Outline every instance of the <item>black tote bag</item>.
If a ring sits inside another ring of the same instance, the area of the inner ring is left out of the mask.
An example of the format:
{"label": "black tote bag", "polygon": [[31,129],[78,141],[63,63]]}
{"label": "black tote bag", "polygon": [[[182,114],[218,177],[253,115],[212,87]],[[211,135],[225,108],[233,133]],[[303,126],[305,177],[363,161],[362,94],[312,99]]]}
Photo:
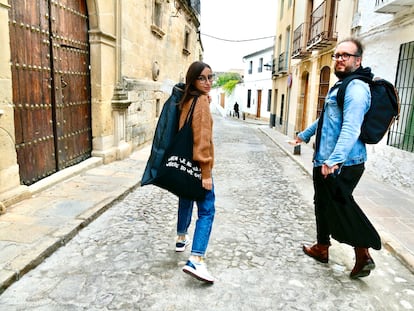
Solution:
{"label": "black tote bag", "polygon": [[165,152],[178,131],[178,125],[179,113],[178,104],[180,101],[184,92],[185,87],[185,83],[177,83],[173,88],[172,93],[163,106],[156,128],[149,158],[141,180],[141,186],[152,184],[157,175],[159,166],[161,165]]}
{"label": "black tote bag", "polygon": [[164,157],[153,184],[170,192],[182,198],[197,201],[205,200],[206,190],[202,186],[201,173],[201,169],[198,162],[193,160],[193,133],[191,125],[193,113],[197,97],[195,97],[193,101],[186,119],[185,123],[175,136],[170,145],[166,150]]}

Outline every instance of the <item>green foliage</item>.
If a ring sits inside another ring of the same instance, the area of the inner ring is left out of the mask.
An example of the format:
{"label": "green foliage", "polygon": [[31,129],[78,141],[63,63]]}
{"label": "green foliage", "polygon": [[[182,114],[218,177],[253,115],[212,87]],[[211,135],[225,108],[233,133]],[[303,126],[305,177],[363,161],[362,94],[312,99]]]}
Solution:
{"label": "green foliage", "polygon": [[227,83],[222,86],[223,89],[228,96],[230,96],[238,83],[239,83],[239,80],[229,80]]}
{"label": "green foliage", "polygon": [[237,73],[225,73],[220,75],[219,75],[215,81],[213,87],[222,87],[225,92],[228,96],[231,95],[235,88],[237,84],[241,81],[241,76]]}
{"label": "green foliage", "polygon": [[223,73],[218,76],[214,84],[214,87],[220,87],[224,85],[229,81],[234,80],[240,81],[241,79],[240,75],[237,73]]}

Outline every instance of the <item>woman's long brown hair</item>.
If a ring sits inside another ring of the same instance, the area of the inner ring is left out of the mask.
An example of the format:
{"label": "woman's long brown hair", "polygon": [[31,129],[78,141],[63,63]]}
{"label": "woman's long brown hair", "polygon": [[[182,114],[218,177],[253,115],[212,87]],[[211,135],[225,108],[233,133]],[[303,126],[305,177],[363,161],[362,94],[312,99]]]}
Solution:
{"label": "woman's long brown hair", "polygon": [[186,76],[186,80],[184,92],[182,99],[180,102],[179,107],[181,109],[183,104],[187,101],[194,96],[198,96],[202,94],[195,86],[195,82],[200,75],[203,70],[207,67],[207,68],[211,69],[211,67],[207,64],[203,62],[199,61],[194,61],[189,67]]}

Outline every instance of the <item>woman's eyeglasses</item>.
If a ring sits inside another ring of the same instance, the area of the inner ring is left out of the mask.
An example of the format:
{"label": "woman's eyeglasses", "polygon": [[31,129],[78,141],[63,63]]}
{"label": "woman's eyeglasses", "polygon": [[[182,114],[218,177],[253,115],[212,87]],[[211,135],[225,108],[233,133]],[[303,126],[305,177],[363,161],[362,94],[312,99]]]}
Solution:
{"label": "woman's eyeglasses", "polygon": [[342,61],[347,61],[352,56],[356,57],[360,57],[360,55],[351,54],[347,53],[343,53],[343,54],[336,53],[331,56],[334,61],[336,61],[340,59],[344,60]]}
{"label": "woman's eyeglasses", "polygon": [[206,83],[208,80],[210,83],[213,82],[214,75],[203,76],[202,75],[200,76],[196,79],[202,83]]}

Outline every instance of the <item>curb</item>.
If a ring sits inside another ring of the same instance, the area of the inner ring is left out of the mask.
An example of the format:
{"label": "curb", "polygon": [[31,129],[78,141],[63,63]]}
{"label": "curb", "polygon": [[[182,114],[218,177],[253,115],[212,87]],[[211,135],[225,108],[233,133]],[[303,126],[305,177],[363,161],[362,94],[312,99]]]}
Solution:
{"label": "curb", "polygon": [[[7,270],[0,275],[0,295],[10,286],[15,282],[19,280],[22,276],[42,263],[46,258],[50,256],[60,248],[65,245],[79,233],[82,229],[86,227],[116,203],[124,198],[132,191],[140,186],[140,181],[137,182],[119,192],[119,193],[105,199],[96,205],[83,212],[67,225],[53,233],[53,237],[48,236],[35,246],[29,253],[19,257],[19,262],[13,262],[14,267],[11,267],[12,269]],[[69,172],[70,176],[75,176],[96,166],[97,165],[88,165],[79,167],[77,171],[73,169]],[[55,180],[48,185],[50,187],[60,182]],[[42,190],[47,189],[47,183],[42,183]],[[65,178],[61,176],[64,181]]]}

